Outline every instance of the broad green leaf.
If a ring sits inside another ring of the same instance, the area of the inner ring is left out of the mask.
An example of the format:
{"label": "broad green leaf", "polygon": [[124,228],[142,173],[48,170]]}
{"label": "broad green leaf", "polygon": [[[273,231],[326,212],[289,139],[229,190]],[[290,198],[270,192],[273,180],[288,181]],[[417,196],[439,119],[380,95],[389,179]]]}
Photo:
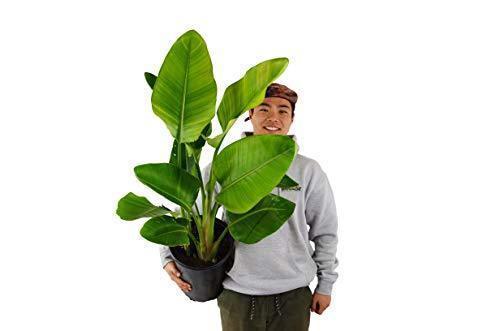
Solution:
{"label": "broad green leaf", "polygon": [[272,191],[284,176],[295,156],[297,151],[297,146],[292,138],[285,135],[252,135],[239,140],[224,148],[215,160],[213,169],[216,180],[220,183],[221,189],[215,200],[222,205],[229,211],[235,213],[242,213],[246,212],[258,203],[261,199]]}
{"label": "broad green leaf", "polygon": [[189,210],[193,204],[198,194],[200,183],[198,179],[184,170],[181,169],[174,165],[167,163],[151,163],[137,166],[133,169],[138,179],[144,184],[171,201]]}
{"label": "broad green leaf", "polygon": [[201,153],[202,148],[205,144],[206,140],[205,140],[204,136],[210,135],[212,130],[211,123],[209,123],[204,129],[201,134],[197,141],[190,143],[186,143],[180,144],[179,150],[178,147],[179,143],[175,139],[173,144],[170,156],[169,164],[174,164],[183,169],[196,176],[196,169],[195,167],[199,160]]}
{"label": "broad green leaf", "polygon": [[177,219],[167,216],[158,216],[150,219],[144,224],[140,231],[141,236],[151,242],[167,246],[177,246],[189,244],[188,229],[189,221],[181,218]]}
{"label": "broad green leaf", "polygon": [[144,74],[146,81],[152,90],[154,87],[154,85],[157,78],[154,74],[147,72],[144,73]]}
{"label": "broad green leaf", "polygon": [[212,138],[208,138],[207,141],[209,145],[215,148],[220,144],[221,140],[224,136],[226,134],[222,133]]}
{"label": "broad green leaf", "polygon": [[131,192],[130,192],[119,200],[117,210],[116,212],[121,219],[129,221],[145,217],[153,217],[168,214],[171,212],[168,208],[161,206],[159,207],[154,205],[148,200],[144,197],[138,196]]}
{"label": "broad green leaf", "polygon": [[209,122],[203,130],[200,136],[195,142],[189,143],[194,149],[200,149],[205,145],[206,139],[212,132],[212,124],[210,123]]}
{"label": "broad green leaf", "polygon": [[247,212],[243,214],[235,214],[227,211],[227,215],[229,222],[229,230],[233,238],[241,242],[248,244],[254,244],[278,230],[289,218],[292,214],[295,207],[295,203],[274,194],[269,194],[262,199],[259,203]]}
{"label": "broad green leaf", "polygon": [[[169,164],[173,164],[184,170],[185,170],[191,174],[196,177],[196,170],[195,166],[196,162],[195,157],[197,155],[190,155],[189,148],[189,143],[185,143],[179,144],[175,139],[171,151],[170,160]],[[179,145],[179,150],[178,148]]]}
{"label": "broad green leaf", "polygon": [[287,190],[300,190],[301,188],[299,184],[289,177],[290,176],[285,175],[278,184],[277,187]]}
{"label": "broad green leaf", "polygon": [[226,129],[231,126],[229,122],[236,119],[244,112],[258,105],[263,101],[267,87],[283,73],[289,62],[287,58],[275,58],[260,63],[248,70],[242,78],[229,86],[225,91],[222,99],[217,111],[217,116],[220,124],[223,131],[227,131]]}
{"label": "broad green leaf", "polygon": [[188,157],[194,156],[196,151],[195,150],[190,144],[185,144]]}
{"label": "broad green leaf", "polygon": [[193,164],[199,162],[199,161],[201,154],[202,149],[206,142],[207,137],[212,133],[212,126],[210,122],[203,130],[199,138],[194,142],[190,143],[186,143],[187,148],[190,149],[192,157],[189,161],[191,161],[192,162],[188,162],[188,170],[193,170],[190,168],[196,164]]}
{"label": "broad green leaf", "polygon": [[217,90],[216,83],[213,76],[213,69],[209,53],[204,40],[196,31],[190,30],[179,37],[167,54],[154,85],[152,96],[152,105],[154,113],[164,121],[173,137],[180,143],[196,141],[202,131],[214,116]]}

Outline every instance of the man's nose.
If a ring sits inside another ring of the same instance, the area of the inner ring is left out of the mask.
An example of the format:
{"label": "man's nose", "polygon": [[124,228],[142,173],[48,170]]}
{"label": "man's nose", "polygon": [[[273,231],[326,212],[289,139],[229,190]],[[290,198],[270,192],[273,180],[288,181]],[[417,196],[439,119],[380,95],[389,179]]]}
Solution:
{"label": "man's nose", "polygon": [[272,111],[270,112],[269,113],[267,119],[270,120],[274,121],[278,121],[279,118],[278,117],[277,113],[276,113]]}

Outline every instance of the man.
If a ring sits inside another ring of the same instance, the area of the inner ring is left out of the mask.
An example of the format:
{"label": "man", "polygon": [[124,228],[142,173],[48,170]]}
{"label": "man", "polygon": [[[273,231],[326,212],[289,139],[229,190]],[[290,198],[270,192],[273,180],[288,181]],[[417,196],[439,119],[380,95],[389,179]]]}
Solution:
{"label": "man", "polygon": [[[220,311],[223,330],[235,331],[240,330],[308,330],[311,311],[321,315],[330,304],[332,287],[339,275],[334,271],[339,262],[336,257],[337,235],[337,216],[333,194],[326,175],[316,161],[301,155],[297,154],[286,174],[302,186],[299,190],[284,190],[276,188],[271,192],[296,203],[294,212],[290,218],[279,230],[257,243],[249,245],[236,241],[234,264],[223,283],[224,290],[217,300]],[[244,132],[243,136],[254,134],[287,134],[294,119],[297,94],[284,85],[273,83],[266,89],[266,97],[260,105],[249,111],[249,116],[246,120],[251,120],[254,132]],[[192,287],[180,278],[180,274],[169,254],[168,247],[161,246],[161,255],[164,268],[172,279],[184,291],[189,291]],[[313,295],[308,287],[316,274],[318,278],[318,284]],[[315,241],[315,250],[311,248],[310,241]]]}

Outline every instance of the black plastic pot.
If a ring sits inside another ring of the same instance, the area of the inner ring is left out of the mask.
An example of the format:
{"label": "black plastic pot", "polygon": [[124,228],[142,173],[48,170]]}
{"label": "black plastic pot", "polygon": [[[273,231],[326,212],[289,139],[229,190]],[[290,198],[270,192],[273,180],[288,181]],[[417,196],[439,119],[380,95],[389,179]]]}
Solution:
{"label": "black plastic pot", "polygon": [[[192,291],[184,292],[192,301],[205,302],[217,298],[223,289],[222,284],[227,272],[231,269],[234,259],[234,240],[229,233],[227,233],[220,246],[217,256],[217,262],[211,265],[207,264],[203,266],[194,266],[192,262],[192,257],[188,256],[182,246],[170,247],[174,259],[177,266],[181,273],[181,278],[191,284]],[[221,234],[227,225],[226,223],[216,218],[214,231],[216,239]],[[192,233],[198,238],[195,226]],[[194,252],[194,247],[190,247],[191,252]]]}

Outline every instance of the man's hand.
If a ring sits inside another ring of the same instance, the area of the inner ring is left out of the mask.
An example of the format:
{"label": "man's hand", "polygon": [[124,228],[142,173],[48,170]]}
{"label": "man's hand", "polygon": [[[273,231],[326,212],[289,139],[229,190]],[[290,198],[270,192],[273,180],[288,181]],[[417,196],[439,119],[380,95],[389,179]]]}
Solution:
{"label": "man's hand", "polygon": [[185,292],[187,292],[191,290],[191,285],[180,278],[181,273],[180,272],[177,268],[175,262],[171,261],[164,266],[164,269],[172,280],[173,281],[177,284],[179,288]]}
{"label": "man's hand", "polygon": [[330,305],[331,299],[331,295],[325,295],[315,292],[313,295],[312,299],[312,303],[310,308],[311,312],[315,312],[320,315],[321,315],[326,308]]}

